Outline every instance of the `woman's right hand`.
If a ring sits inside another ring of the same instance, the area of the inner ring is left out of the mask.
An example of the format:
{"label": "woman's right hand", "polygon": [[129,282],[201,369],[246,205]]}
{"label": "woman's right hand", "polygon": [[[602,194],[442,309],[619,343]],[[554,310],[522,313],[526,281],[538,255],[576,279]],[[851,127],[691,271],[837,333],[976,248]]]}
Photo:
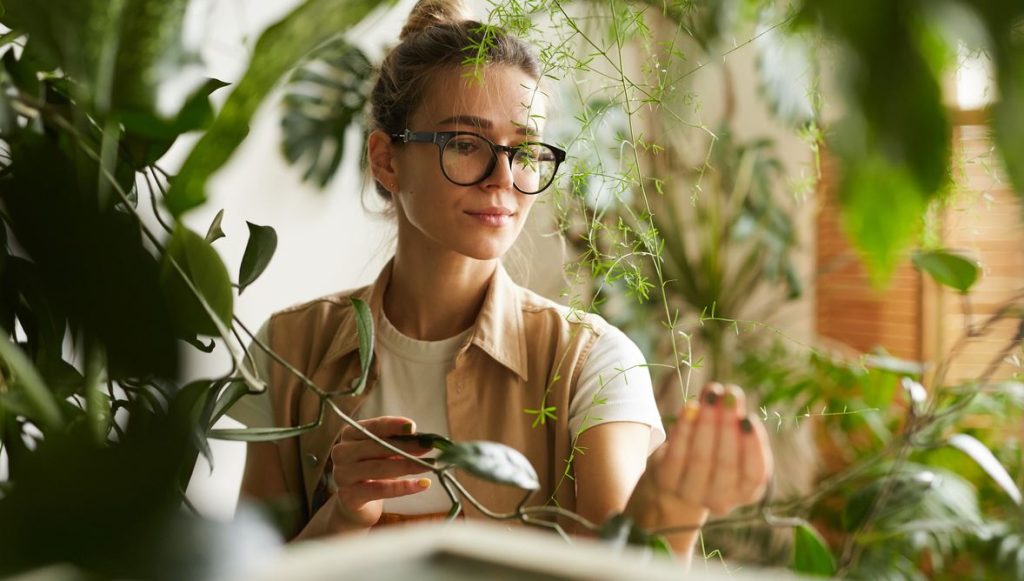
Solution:
{"label": "woman's right hand", "polygon": [[[429,478],[407,479],[401,478],[430,471],[421,465],[397,455],[379,445],[351,426],[346,426],[342,431],[339,441],[332,448],[333,471],[332,476],[337,489],[334,495],[335,508],[332,517],[338,527],[346,529],[371,527],[380,519],[383,508],[383,499],[409,495],[424,491],[430,486]],[[415,433],[415,423],[409,418],[393,416],[382,416],[358,421],[360,425],[378,437],[386,439],[395,436]],[[391,441],[394,446],[414,456],[420,456],[430,452],[431,448],[424,448],[416,441]]]}

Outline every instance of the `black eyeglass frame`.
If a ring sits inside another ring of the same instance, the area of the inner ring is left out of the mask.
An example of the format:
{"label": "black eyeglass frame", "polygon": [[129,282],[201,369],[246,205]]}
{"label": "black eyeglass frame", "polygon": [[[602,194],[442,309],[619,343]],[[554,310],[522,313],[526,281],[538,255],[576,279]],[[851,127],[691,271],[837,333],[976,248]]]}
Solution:
{"label": "black eyeglass frame", "polygon": [[[389,134],[392,141],[400,141],[404,143],[432,143],[438,146],[439,158],[439,165],[443,175],[452,183],[462,186],[472,186],[483,182],[492,174],[496,166],[499,152],[505,152],[511,170],[514,157],[522,145],[516,146],[508,146],[496,144],[485,137],[474,132],[462,131],[414,132],[406,128],[404,132]],[[457,135],[470,135],[481,139],[491,147],[492,155],[492,162],[480,179],[470,183],[461,183],[451,178],[445,170],[443,160],[443,151],[448,142]],[[516,190],[525,195],[536,195],[544,191],[553,183],[559,167],[565,160],[567,155],[565,151],[559,148],[543,142],[524,142],[534,143],[545,146],[553,152],[555,157],[555,166],[552,172],[552,176],[548,183],[535,192],[527,192],[519,188],[513,179],[513,186]]]}

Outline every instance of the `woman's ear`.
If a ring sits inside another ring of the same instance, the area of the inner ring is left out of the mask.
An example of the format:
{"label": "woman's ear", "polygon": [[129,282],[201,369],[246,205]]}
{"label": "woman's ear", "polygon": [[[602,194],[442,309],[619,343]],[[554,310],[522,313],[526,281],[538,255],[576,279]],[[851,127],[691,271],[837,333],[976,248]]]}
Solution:
{"label": "woman's ear", "polygon": [[371,170],[374,179],[386,189],[393,194],[398,190],[398,173],[396,167],[394,154],[395,150],[389,136],[380,130],[373,130],[368,137],[368,151]]}

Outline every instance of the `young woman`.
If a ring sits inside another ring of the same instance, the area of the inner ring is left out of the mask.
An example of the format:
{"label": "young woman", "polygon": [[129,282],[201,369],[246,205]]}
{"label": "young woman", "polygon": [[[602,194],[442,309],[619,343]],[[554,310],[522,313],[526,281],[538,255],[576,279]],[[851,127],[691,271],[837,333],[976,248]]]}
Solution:
{"label": "young woman", "polygon": [[[383,438],[420,431],[450,435],[455,441],[490,440],[503,442],[523,452],[538,471],[541,487],[530,503],[556,503],[598,523],[623,510],[647,528],[703,524],[711,511],[719,515],[760,498],[770,474],[771,459],[762,425],[746,415],[743,393],[736,386],[707,385],[699,400],[684,407],[666,440],[642,354],[627,337],[596,315],[575,313],[511,283],[499,262],[519,234],[534,201],[552,182],[565,153],[541,140],[547,98],[537,88],[541,76],[536,56],[520,41],[491,28],[478,78],[467,74],[463,64],[467,46],[479,46],[482,32],[454,0],[425,0],[416,6],[395,47],[384,61],[371,96],[373,129],[367,144],[376,189],[392,206],[398,222],[397,253],[372,286],[324,297],[274,314],[258,334],[286,361],[326,391],[345,391],[360,374],[351,296],[368,302],[377,328],[376,355],[368,390],[360,396],[339,396],[333,401],[373,433]],[[249,444],[242,496],[265,501],[288,498],[296,505],[295,539],[368,529],[389,522],[444,516],[450,504],[442,488],[419,465],[391,455],[327,412],[319,429],[281,442]],[[258,367],[270,386],[264,395],[242,398],[231,414],[249,425],[296,426],[318,419],[320,402],[291,372],[253,348]],[[468,490],[494,511],[512,510],[522,497],[521,490],[460,475]],[[688,531],[669,538],[675,550],[688,559],[697,534]],[[397,446],[419,457],[428,453],[413,442],[395,440]],[[465,505],[466,517],[482,516],[471,506]]]}

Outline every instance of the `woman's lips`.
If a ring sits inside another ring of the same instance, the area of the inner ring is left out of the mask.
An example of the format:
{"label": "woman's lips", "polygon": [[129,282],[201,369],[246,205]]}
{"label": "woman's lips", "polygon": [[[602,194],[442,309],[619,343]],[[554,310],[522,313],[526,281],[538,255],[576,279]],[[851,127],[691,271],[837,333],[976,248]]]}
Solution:
{"label": "woman's lips", "polygon": [[511,223],[514,215],[511,211],[504,209],[488,209],[476,211],[467,211],[464,213],[485,225],[495,227],[500,227],[505,226]]}

